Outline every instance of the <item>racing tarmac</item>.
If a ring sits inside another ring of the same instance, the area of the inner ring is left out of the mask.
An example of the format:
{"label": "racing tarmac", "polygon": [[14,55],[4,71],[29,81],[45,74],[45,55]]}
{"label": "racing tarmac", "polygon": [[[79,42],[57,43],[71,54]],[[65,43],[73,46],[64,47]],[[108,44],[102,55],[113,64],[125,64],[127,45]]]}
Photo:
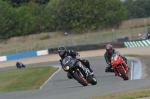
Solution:
{"label": "racing tarmac", "polygon": [[[46,84],[42,86],[42,89],[16,92],[0,93],[0,99],[82,99],[89,98],[94,96],[98,96],[102,95],[115,93],[129,91],[135,90],[141,88],[150,87],[150,79],[146,78],[147,79],[141,79],[131,80],[133,72],[135,72],[131,70],[131,71],[129,74],[129,78],[131,78],[127,81],[125,81],[121,78],[117,76],[116,77],[114,73],[105,73],[105,68],[107,65],[103,57],[95,57],[91,58],[85,58],[88,59],[90,62],[91,66],[98,81],[97,85],[93,85],[83,86],[73,79],[68,79],[65,72],[62,69],[51,78]],[[27,65],[27,68],[43,66],[60,66],[59,63],[60,62],[42,62],[42,63],[35,64],[37,63]],[[16,67],[7,67],[9,68],[4,68],[0,70],[16,69]],[[129,59],[128,61],[128,65],[131,69],[132,63]]]}

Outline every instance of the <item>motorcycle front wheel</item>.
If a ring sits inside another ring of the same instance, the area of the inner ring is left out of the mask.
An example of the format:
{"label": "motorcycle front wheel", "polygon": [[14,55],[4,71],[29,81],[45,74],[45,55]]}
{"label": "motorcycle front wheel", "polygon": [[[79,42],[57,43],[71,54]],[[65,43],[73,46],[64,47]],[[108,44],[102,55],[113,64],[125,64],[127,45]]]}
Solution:
{"label": "motorcycle front wheel", "polygon": [[93,85],[96,85],[97,84],[97,80],[95,76],[93,75],[92,74],[92,79],[90,83]]}
{"label": "motorcycle front wheel", "polygon": [[124,80],[128,80],[128,76],[126,76],[126,74],[122,68],[119,68],[120,73],[122,77]]}
{"label": "motorcycle front wheel", "polygon": [[77,81],[84,86],[87,86],[88,84],[87,80],[80,74],[82,73],[77,71],[73,73],[74,76]]}

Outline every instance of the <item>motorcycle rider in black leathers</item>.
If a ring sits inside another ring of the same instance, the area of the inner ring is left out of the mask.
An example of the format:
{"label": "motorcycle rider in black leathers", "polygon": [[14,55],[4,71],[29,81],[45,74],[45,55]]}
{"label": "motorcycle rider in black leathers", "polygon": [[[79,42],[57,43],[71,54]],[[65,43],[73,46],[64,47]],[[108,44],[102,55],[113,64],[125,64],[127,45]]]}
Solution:
{"label": "motorcycle rider in black leathers", "polygon": [[[60,63],[62,67],[62,60],[67,56],[72,56],[72,57],[77,59],[79,61],[85,66],[88,68],[91,73],[92,74],[93,74],[93,70],[90,68],[90,64],[88,60],[84,59],[80,59],[79,56],[80,56],[79,53],[78,53],[73,50],[67,50],[66,47],[60,47],[59,46],[58,51],[60,58],[61,56]],[[67,76],[70,80],[72,78],[69,74],[68,72],[67,74]]]}
{"label": "motorcycle rider in black leathers", "polygon": [[[111,44],[107,44],[106,47],[106,51],[104,55],[106,62],[108,65],[108,67],[106,67],[105,72],[114,72],[114,70],[110,68],[112,68],[111,62],[110,64],[111,61],[111,58],[113,54],[117,54],[121,56],[126,63],[127,65],[127,59],[116,50],[115,50]],[[130,69],[129,66],[128,69]]]}

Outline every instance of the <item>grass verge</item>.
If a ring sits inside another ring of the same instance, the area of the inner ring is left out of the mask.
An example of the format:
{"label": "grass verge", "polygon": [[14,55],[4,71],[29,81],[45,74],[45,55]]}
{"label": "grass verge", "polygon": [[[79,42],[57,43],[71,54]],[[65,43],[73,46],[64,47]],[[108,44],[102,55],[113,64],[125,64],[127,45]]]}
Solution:
{"label": "grass verge", "polygon": [[52,74],[57,70],[59,69],[57,68],[48,66],[46,67],[30,68],[20,69],[14,70],[4,71],[0,72],[0,92],[11,92],[16,91],[29,90],[38,89]]}
{"label": "grass verge", "polygon": [[[139,90],[126,92],[113,94],[101,96],[91,97],[93,98],[87,98],[90,99],[135,99],[139,98],[148,97],[150,96],[150,88],[145,88],[147,89],[141,89]],[[146,99],[150,99],[150,98],[146,98]]]}

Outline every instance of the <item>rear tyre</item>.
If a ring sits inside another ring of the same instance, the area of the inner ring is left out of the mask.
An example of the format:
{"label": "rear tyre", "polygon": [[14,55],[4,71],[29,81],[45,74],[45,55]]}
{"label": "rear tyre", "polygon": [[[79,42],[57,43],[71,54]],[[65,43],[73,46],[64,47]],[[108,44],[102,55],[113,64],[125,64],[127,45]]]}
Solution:
{"label": "rear tyre", "polygon": [[84,86],[87,86],[88,84],[87,80],[83,77],[82,76],[80,73],[76,72],[73,73],[75,74],[73,74],[75,78],[78,82]]}
{"label": "rear tyre", "polygon": [[126,80],[128,80],[128,76],[126,76],[126,74],[122,68],[119,68],[119,70],[123,79]]}

